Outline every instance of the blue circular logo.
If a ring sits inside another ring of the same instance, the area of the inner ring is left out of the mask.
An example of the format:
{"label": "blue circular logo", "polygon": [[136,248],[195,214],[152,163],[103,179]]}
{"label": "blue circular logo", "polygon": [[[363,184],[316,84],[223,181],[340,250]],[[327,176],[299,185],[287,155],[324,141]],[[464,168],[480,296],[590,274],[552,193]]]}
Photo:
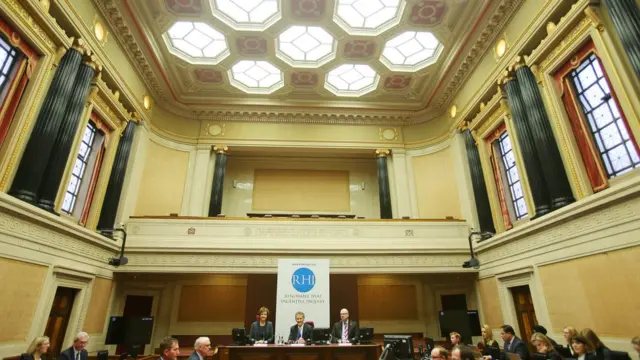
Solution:
{"label": "blue circular logo", "polygon": [[311,290],[315,285],[316,280],[315,275],[309,268],[302,267],[297,269],[292,275],[291,279],[291,283],[295,290],[302,293],[305,293]]}

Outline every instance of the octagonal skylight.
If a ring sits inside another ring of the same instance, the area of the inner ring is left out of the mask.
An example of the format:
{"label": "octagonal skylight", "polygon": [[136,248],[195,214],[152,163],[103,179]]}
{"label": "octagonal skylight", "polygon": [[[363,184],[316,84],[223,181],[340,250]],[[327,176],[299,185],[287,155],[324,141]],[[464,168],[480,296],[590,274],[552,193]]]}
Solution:
{"label": "octagonal skylight", "polygon": [[236,63],[229,71],[230,84],[248,93],[263,94],[269,94],[284,86],[283,74],[279,69],[268,62],[264,61],[243,60]]}
{"label": "octagonal skylight", "polygon": [[320,27],[314,26],[292,26],[278,36],[277,56],[292,66],[305,67],[317,67],[335,58],[336,42],[330,34]]}
{"label": "octagonal skylight", "polygon": [[381,33],[400,22],[401,16],[405,6],[405,0],[337,0],[336,10],[334,16],[334,21],[350,34],[356,34],[377,35]]}
{"label": "octagonal skylight", "polygon": [[325,86],[326,89],[339,96],[347,96],[358,97],[375,90],[381,77],[368,65],[356,64],[343,64],[332,70],[327,75]]}
{"label": "octagonal skylight", "polygon": [[229,50],[224,35],[219,32],[206,23],[198,22],[192,22],[178,21],[164,34],[164,38],[171,53],[191,63],[200,64],[217,64],[229,55]]}
{"label": "octagonal skylight", "polygon": [[210,0],[212,7],[214,16],[220,19],[236,30],[253,30],[260,31],[266,29],[281,18],[281,13],[280,0]]}
{"label": "octagonal skylight", "polygon": [[436,37],[430,32],[423,32],[407,31],[389,40],[386,44],[382,52],[381,61],[390,69],[396,71],[415,71],[428,66],[434,63],[442,51],[443,47]]}

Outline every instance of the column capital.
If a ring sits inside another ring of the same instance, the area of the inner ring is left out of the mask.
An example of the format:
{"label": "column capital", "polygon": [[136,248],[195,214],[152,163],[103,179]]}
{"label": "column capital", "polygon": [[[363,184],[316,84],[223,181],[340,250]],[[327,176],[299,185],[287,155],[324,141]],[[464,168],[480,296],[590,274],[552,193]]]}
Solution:
{"label": "column capital", "polygon": [[510,67],[513,71],[516,71],[521,68],[525,66],[528,66],[526,62],[526,60],[524,56],[516,56],[516,57],[513,63]]}
{"label": "column capital", "polygon": [[515,75],[511,69],[505,69],[497,81],[497,84],[501,87],[511,81],[515,79]]}
{"label": "column capital", "polygon": [[228,148],[226,145],[213,145],[212,147],[212,151],[217,154],[227,154]]}
{"label": "column capital", "polygon": [[458,123],[457,128],[458,132],[463,132],[468,129],[469,129],[469,121],[463,120]]}
{"label": "column capital", "polygon": [[389,154],[390,156],[391,150],[389,149],[376,149],[375,152],[376,157],[378,158],[383,157],[387,157]]}

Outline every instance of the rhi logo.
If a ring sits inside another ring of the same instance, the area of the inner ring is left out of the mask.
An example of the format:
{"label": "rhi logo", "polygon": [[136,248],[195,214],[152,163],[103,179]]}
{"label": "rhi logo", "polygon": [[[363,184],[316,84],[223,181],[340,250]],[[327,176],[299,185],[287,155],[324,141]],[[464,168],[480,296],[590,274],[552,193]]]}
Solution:
{"label": "rhi logo", "polygon": [[314,288],[316,281],[315,274],[308,268],[303,267],[297,269],[292,275],[291,279],[291,283],[295,290],[302,293],[306,293]]}

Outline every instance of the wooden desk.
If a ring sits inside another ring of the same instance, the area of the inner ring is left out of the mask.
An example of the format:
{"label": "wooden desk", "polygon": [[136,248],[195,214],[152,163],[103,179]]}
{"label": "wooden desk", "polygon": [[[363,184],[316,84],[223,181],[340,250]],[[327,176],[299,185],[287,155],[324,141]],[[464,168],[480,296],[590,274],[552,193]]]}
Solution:
{"label": "wooden desk", "polygon": [[283,345],[270,345],[265,347],[253,346],[220,346],[219,349],[220,360],[377,360],[381,352],[380,345],[353,345],[349,346],[327,345],[291,346]]}

